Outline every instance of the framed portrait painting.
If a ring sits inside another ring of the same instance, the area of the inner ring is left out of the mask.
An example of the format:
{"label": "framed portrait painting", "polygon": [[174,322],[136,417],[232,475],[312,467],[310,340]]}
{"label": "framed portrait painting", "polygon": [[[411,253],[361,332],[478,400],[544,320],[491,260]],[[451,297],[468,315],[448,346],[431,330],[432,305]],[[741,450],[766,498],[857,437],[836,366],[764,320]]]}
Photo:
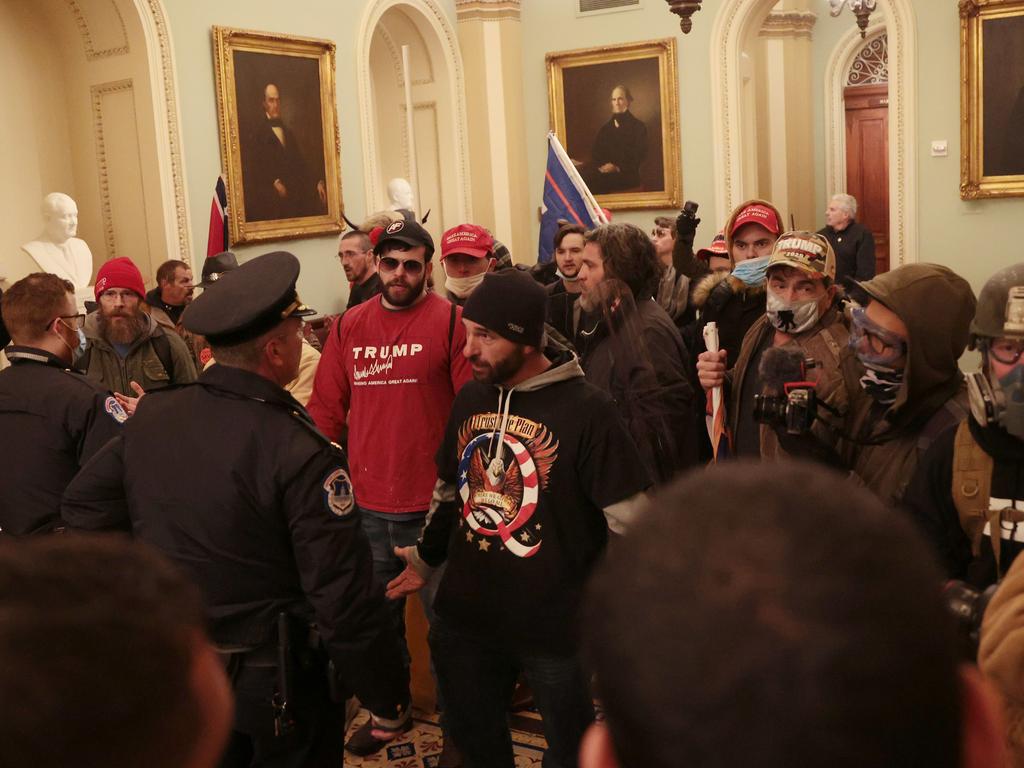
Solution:
{"label": "framed portrait painting", "polygon": [[336,232],[343,228],[339,140],[335,91],[335,44],[329,41],[220,27],[214,27],[216,90],[222,160],[228,194],[230,235],[232,244],[301,237]]}
{"label": "framed portrait painting", "polygon": [[551,126],[598,202],[608,209],[670,208],[679,206],[681,197],[678,90],[675,39],[666,39],[546,54],[549,86],[549,103]]}
{"label": "framed portrait painting", "polygon": [[961,0],[959,5],[961,32],[961,198],[966,199],[1017,196],[1024,196],[1024,44],[1024,0]]}

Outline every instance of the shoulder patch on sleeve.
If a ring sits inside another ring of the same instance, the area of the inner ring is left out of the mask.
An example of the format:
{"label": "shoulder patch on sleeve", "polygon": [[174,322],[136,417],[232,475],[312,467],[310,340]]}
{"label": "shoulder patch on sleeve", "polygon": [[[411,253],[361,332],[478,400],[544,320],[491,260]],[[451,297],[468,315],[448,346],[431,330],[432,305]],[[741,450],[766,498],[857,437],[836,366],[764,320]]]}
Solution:
{"label": "shoulder patch on sleeve", "polygon": [[344,517],[350,514],[354,508],[354,497],[351,482],[347,472],[342,468],[337,468],[327,475],[322,486],[324,491],[326,504],[329,511],[339,517]]}
{"label": "shoulder patch on sleeve", "polygon": [[108,396],[104,402],[104,410],[116,421],[122,424],[128,419],[128,415],[124,409],[114,396]]}

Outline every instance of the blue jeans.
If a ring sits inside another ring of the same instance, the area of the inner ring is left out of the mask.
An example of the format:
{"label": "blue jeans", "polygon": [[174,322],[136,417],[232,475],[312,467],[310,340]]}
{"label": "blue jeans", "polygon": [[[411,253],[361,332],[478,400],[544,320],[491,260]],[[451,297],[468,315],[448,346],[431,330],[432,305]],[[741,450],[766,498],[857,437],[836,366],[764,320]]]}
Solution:
{"label": "blue jeans", "polygon": [[518,673],[522,673],[532,689],[535,703],[541,714],[548,747],[543,759],[543,768],[577,768],[580,740],[595,717],[588,679],[577,657],[540,656],[525,654],[498,638],[487,640],[459,632],[438,619],[431,624],[429,639],[440,688],[446,704],[446,724],[463,755],[464,768],[514,768],[515,762],[507,719],[508,707]]}
{"label": "blue jeans", "polygon": [[[410,519],[390,519],[383,513],[361,510],[362,526],[369,540],[373,563],[374,579],[383,588],[404,570],[405,563],[394,554],[394,548],[415,545],[424,525],[425,513]],[[420,597],[428,623],[432,625],[434,621],[433,603],[443,571],[443,566],[436,570],[432,577],[420,592]],[[388,600],[394,624],[401,638],[405,639],[405,599]],[[407,666],[409,662],[407,646],[403,645],[403,652]]]}

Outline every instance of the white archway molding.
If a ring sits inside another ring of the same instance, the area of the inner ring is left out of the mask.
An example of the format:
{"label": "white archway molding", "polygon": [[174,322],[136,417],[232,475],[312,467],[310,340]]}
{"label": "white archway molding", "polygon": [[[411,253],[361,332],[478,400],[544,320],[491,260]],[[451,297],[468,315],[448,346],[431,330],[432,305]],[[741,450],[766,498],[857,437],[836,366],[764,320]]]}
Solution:
{"label": "white archway molding", "polygon": [[180,137],[180,112],[172,43],[169,27],[161,0],[131,0],[139,17],[145,37],[145,47],[148,63],[152,107],[156,130],[157,157],[161,190],[160,203],[163,209],[164,237],[167,244],[167,258],[179,258],[191,264],[191,227],[185,180],[184,161]]}
{"label": "white archway molding", "polygon": [[[890,257],[893,266],[917,260],[917,239],[916,62],[916,29],[910,0],[878,0],[878,12],[882,13],[889,39],[890,181]],[[724,0],[713,23],[711,42],[711,71],[718,74],[712,80],[713,147],[715,164],[715,198],[718,211],[723,218],[743,199],[750,188],[747,181],[756,170],[744,168],[743,150],[745,136],[740,106],[741,86],[740,54],[751,25],[761,22],[776,0]],[[832,80],[831,66],[839,66],[837,53],[830,61],[830,71],[826,77],[826,90]],[[834,98],[828,93],[825,102],[827,111],[834,107]],[[826,143],[835,134],[826,124]]]}
{"label": "white archway molding", "polygon": [[845,110],[843,95],[850,67],[855,57],[866,44],[886,32],[885,21],[877,21],[868,27],[864,40],[860,37],[859,30],[853,26],[838,42],[829,57],[825,73],[824,121],[825,158],[825,190],[827,195],[845,191],[846,175]]}
{"label": "white archway molding", "polygon": [[380,177],[380,156],[377,144],[376,108],[374,103],[370,67],[370,49],[380,18],[391,8],[401,7],[418,26],[421,34],[430,29],[440,48],[448,74],[449,97],[455,109],[452,122],[452,135],[446,138],[452,142],[456,159],[455,217],[460,221],[472,220],[470,179],[468,164],[469,149],[466,131],[466,116],[463,65],[455,31],[443,11],[434,0],[373,0],[364,11],[356,48],[358,93],[364,163],[364,180],[366,212],[382,209],[386,204],[384,185]]}

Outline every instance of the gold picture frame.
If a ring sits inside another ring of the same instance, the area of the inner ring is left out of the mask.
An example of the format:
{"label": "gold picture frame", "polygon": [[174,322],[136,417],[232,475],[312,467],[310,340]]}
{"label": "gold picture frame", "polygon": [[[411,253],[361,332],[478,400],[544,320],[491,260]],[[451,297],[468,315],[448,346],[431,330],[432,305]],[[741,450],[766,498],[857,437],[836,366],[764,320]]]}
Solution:
{"label": "gold picture frame", "polygon": [[335,45],[332,41],[214,26],[213,31],[217,107],[220,130],[221,157],[228,198],[228,214],[231,244],[238,244],[313,236],[339,232],[343,229],[340,149],[335,88]]}
{"label": "gold picture frame", "polygon": [[[546,54],[551,127],[601,205],[609,209],[658,209],[679,207],[682,195],[679,131],[678,75],[675,38],[669,38]],[[609,105],[618,85],[627,89],[619,94],[620,105],[624,98],[630,118],[618,119],[612,112],[618,107]]]}
{"label": "gold picture frame", "polygon": [[1024,38],[1024,0],[960,0],[961,98],[961,174],[960,197],[966,200],[985,198],[1024,196],[1024,48],[1019,42]]}

